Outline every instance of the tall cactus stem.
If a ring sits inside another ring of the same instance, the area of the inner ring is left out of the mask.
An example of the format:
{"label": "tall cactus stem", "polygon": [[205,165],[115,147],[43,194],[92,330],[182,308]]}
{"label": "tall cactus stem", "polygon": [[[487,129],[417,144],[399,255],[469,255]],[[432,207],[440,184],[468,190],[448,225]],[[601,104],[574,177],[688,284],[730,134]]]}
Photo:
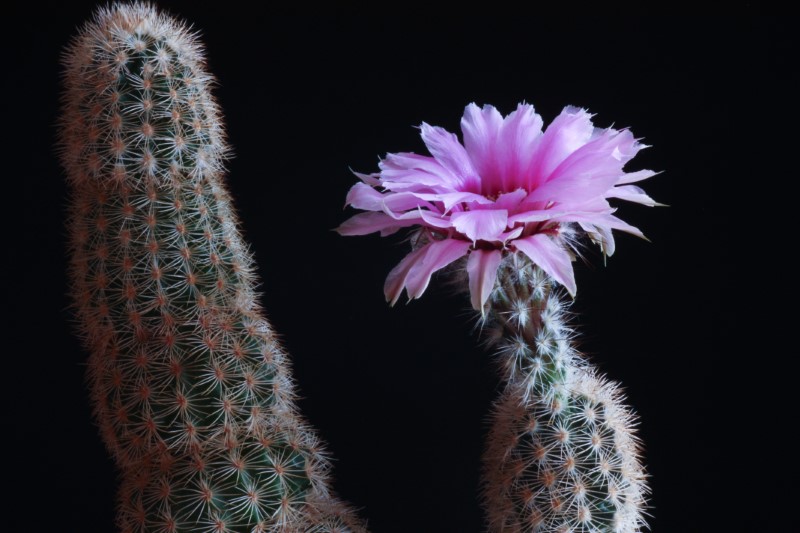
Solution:
{"label": "tall cactus stem", "polygon": [[297,412],[288,361],[257,304],[255,269],[224,183],[224,160],[228,150],[218,107],[210,91],[214,81],[206,69],[201,45],[185,26],[144,3],[100,8],[92,22],[86,24],[64,53],[65,83],[61,129],[61,154],[71,188],[69,215],[71,291],[82,340],[90,353],[88,371],[94,413],[103,438],[123,477],[119,498],[119,524],[122,532],[235,531],[361,531],[358,520],[329,494],[327,474],[330,467],[317,437]]}

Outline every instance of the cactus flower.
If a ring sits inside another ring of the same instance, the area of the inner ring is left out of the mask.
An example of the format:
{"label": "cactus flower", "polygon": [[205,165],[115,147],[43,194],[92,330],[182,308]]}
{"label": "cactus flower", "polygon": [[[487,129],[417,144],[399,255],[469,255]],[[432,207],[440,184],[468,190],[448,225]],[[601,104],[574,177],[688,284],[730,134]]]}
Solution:
{"label": "cactus flower", "polygon": [[530,104],[520,103],[515,111],[504,117],[491,105],[479,107],[473,103],[466,107],[461,123],[463,142],[445,129],[423,123],[419,129],[430,156],[407,153],[389,153],[379,164],[379,172],[371,174],[355,173],[362,180],[350,189],[346,204],[365,211],[346,220],[337,230],[344,235],[362,235],[379,231],[384,237],[406,227],[417,227],[417,245],[388,275],[384,289],[387,300],[394,304],[405,287],[409,298],[418,298],[426,289],[433,273],[466,255],[472,306],[482,310],[496,279],[498,267],[504,254],[520,251],[574,296],[576,289],[572,264],[575,252],[570,234],[583,231],[608,255],[614,254],[613,229],[644,237],[639,230],[616,217],[608,199],[615,198],[652,206],[657,204],[634,183],[655,175],[650,169],[626,173],[622,167],[643,148],[628,129],[596,129],[587,110],[567,106],[544,131],[542,119]]}

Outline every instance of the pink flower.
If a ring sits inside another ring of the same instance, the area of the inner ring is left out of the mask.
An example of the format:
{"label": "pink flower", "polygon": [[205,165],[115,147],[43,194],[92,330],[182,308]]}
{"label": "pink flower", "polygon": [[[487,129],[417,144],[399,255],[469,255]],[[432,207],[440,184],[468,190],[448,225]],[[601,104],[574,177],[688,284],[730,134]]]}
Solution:
{"label": "pink flower", "polygon": [[650,169],[627,173],[622,168],[643,146],[626,130],[594,128],[589,112],[569,106],[542,132],[543,121],[530,104],[522,104],[505,118],[492,106],[467,105],[461,124],[464,145],[449,131],[423,123],[420,134],[432,157],[410,153],[388,154],[379,164],[380,172],[368,175],[355,173],[363,181],[354,185],[348,193],[347,204],[367,212],[354,215],[337,229],[343,235],[361,235],[379,231],[383,237],[406,227],[418,226],[422,244],[405,257],[390,273],[384,287],[387,300],[394,304],[405,287],[409,298],[418,298],[426,289],[433,273],[468,254],[467,269],[473,307],[481,311],[495,283],[497,270],[504,254],[521,252],[574,295],[576,290],[570,246],[563,231],[568,227],[583,230],[608,255],[614,254],[614,228],[643,237],[640,231],[617,218],[607,199],[616,198],[651,206],[658,205],[633,183],[655,175]]}

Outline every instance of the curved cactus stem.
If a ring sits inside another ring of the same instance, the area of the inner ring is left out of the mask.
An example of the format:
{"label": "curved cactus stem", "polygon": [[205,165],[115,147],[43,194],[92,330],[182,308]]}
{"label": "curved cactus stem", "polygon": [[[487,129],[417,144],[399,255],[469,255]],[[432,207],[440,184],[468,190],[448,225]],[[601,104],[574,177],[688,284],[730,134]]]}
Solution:
{"label": "curved cactus stem", "polygon": [[360,531],[362,527],[347,508],[329,495],[327,475],[329,465],[318,439],[296,410],[289,363],[256,302],[254,267],[224,183],[224,160],[227,152],[222,121],[211,91],[213,80],[205,68],[201,45],[185,26],[144,3],[103,8],[85,25],[64,54],[65,84],[61,130],[61,154],[71,187],[69,218],[72,296],[82,338],[90,353],[88,373],[94,410],[104,440],[123,476],[119,523],[122,531]]}
{"label": "curved cactus stem", "polygon": [[506,258],[500,268],[497,284],[489,299],[488,323],[504,375],[504,390],[492,411],[492,425],[484,458],[484,501],[492,532],[583,533],[607,532],[624,533],[640,531],[645,524],[643,514],[647,490],[644,471],[639,460],[639,444],[634,434],[635,418],[625,405],[617,386],[601,377],[574,349],[571,342],[573,332],[565,317],[567,306],[560,297],[551,278],[519,253]]}

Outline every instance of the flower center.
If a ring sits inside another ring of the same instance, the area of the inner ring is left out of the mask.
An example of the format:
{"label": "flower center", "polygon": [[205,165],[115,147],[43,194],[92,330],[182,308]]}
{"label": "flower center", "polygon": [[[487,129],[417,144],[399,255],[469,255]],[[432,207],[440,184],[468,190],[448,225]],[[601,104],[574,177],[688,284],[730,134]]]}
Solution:
{"label": "flower center", "polygon": [[493,202],[497,200],[500,195],[505,194],[505,192],[501,190],[495,191],[497,192],[487,194],[486,197],[487,198]]}

